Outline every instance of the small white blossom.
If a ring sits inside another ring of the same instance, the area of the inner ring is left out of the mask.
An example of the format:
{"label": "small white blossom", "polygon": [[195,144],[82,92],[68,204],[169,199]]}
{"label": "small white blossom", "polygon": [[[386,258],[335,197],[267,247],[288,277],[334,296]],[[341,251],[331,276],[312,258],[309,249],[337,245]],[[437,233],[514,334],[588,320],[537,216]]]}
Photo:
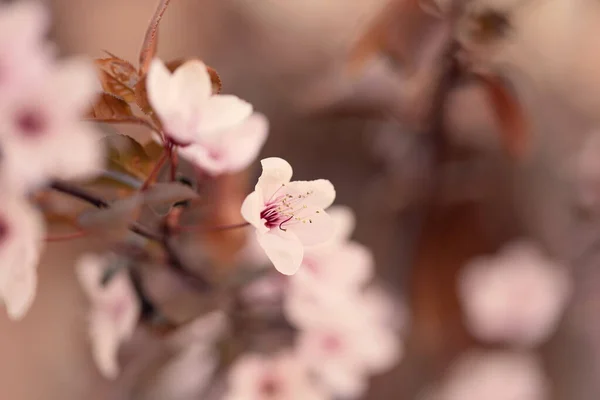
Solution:
{"label": "small white blossom", "polygon": [[45,231],[43,219],[39,212],[27,203],[25,198],[4,197],[0,210],[0,297],[4,303],[9,317],[13,319],[21,319],[29,309],[34,300],[37,286],[37,267],[40,255],[44,245],[44,235]]}
{"label": "small white blossom", "polygon": [[40,83],[51,62],[51,50],[45,42],[44,38],[49,24],[49,17],[46,8],[38,2],[28,1],[23,1],[0,5],[0,103],[8,103],[12,100],[12,96],[27,88],[34,87]]}
{"label": "small white blossom", "polygon": [[335,198],[335,191],[332,184],[327,180],[303,181],[290,182],[292,175],[292,168],[285,160],[278,158],[268,158],[261,161],[263,171],[253,192],[247,196],[241,208],[242,216],[255,227],[258,241],[278,271],[287,275],[295,274],[302,262],[305,246],[314,246],[328,241],[334,233],[333,221],[324,210],[331,205]]}
{"label": "small white blossom", "polygon": [[571,291],[571,283],[567,270],[557,265],[530,242],[518,242],[506,247],[497,257],[476,259],[466,265],[459,277],[459,294],[465,311],[467,327],[479,339],[494,342],[508,342],[525,346],[534,346],[543,342],[554,332]]}
{"label": "small white blossom", "polygon": [[215,175],[228,172],[236,172],[245,168],[256,158],[266,139],[268,130],[268,121],[262,114],[254,113],[252,105],[232,95],[213,95],[210,76],[205,65],[197,60],[188,61],[171,73],[160,60],[154,59],[148,73],[147,84],[149,101],[162,123],[167,142],[178,147],[180,154],[208,173]]}
{"label": "small white blossom", "polygon": [[531,355],[506,353],[500,352],[484,353],[480,351],[473,351],[462,356],[452,367],[447,377],[438,389],[434,391],[428,399],[435,400],[505,400],[509,399],[522,400],[548,400],[548,382],[539,359]]}
{"label": "small white blossom", "polygon": [[96,77],[92,64],[78,60],[69,60],[52,66],[43,80],[36,85],[25,87],[11,98],[10,102],[0,104],[0,147],[2,151],[2,161],[0,167],[0,180],[4,190],[25,191],[47,183],[50,179],[79,179],[88,178],[99,172],[103,162],[103,151],[93,126],[80,120],[84,112],[92,102],[97,84]]}
{"label": "small white blossom", "polygon": [[284,352],[271,357],[255,354],[244,355],[236,361],[229,373],[228,379],[229,389],[223,400],[320,400],[331,399],[311,379],[305,366],[295,354],[290,352]]}
{"label": "small white blossom", "polygon": [[332,206],[327,210],[332,219],[335,227],[335,232],[331,239],[324,244],[307,248],[304,253],[301,267],[295,275],[290,278],[291,284],[315,288],[323,285],[331,290],[356,290],[372,278],[374,270],[374,259],[370,249],[356,242],[348,240],[354,227],[354,216],[350,208],[339,206]]}
{"label": "small white blossom", "polygon": [[[401,357],[402,347],[396,331],[397,325],[392,323],[392,304],[387,297],[367,292],[345,292],[323,289],[316,290],[300,286],[292,286],[288,292],[284,309],[287,319],[300,330],[297,347],[299,353],[313,372],[331,392],[339,396],[355,398],[359,396],[366,390],[367,380],[371,374],[382,372],[393,366]],[[404,314],[404,308],[397,308],[397,312]]]}
{"label": "small white blossom", "polygon": [[115,379],[119,372],[117,357],[120,344],[131,338],[137,324],[140,314],[140,305],[127,272],[123,270],[116,271],[104,285],[102,281],[109,259],[94,255],[86,255],[81,258],[77,265],[77,271],[80,282],[91,303],[89,332],[92,343],[92,352],[94,360],[102,374],[109,379]]}

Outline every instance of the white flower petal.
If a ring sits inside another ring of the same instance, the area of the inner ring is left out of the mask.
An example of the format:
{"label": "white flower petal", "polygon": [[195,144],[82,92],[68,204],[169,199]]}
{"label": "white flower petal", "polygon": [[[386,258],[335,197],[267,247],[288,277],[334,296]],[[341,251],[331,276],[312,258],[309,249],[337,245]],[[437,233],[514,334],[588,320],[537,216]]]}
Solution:
{"label": "white flower petal", "polygon": [[183,105],[188,104],[204,104],[210,97],[212,93],[212,86],[210,77],[205,64],[197,60],[190,60],[178,67],[172,75],[172,81],[173,99],[175,99]]}
{"label": "white flower petal", "polygon": [[335,235],[334,239],[337,243],[345,240],[349,240],[353,233],[355,229],[356,223],[356,219],[355,215],[353,211],[350,207],[346,206],[339,205],[335,205],[328,208],[327,212],[333,220],[336,228],[335,231]]}
{"label": "white flower petal", "polygon": [[78,262],[76,267],[78,276],[83,288],[91,302],[91,317],[89,331],[94,359],[103,375],[110,379],[114,379],[118,373],[117,355],[120,344],[132,337],[140,314],[140,305],[128,275],[125,270],[114,273],[108,282],[103,284],[101,279],[109,259],[95,256],[84,256]]}
{"label": "white flower petal", "polygon": [[92,347],[92,356],[99,370],[105,378],[114,379],[119,375],[119,366],[117,359],[119,349],[120,339],[111,321],[105,314],[99,313],[93,313],[90,319],[89,331]]}
{"label": "white flower petal", "polygon": [[280,158],[273,157],[261,160],[262,169],[262,173],[257,182],[256,189],[261,189],[263,196],[263,201],[268,202],[272,197],[275,192],[279,190],[284,184],[286,185],[290,182],[293,172],[291,165],[286,161]]}
{"label": "white flower petal", "polygon": [[330,216],[322,209],[312,208],[307,208],[299,211],[289,223],[282,224],[282,228],[291,230],[297,236],[303,245],[310,246],[326,242],[333,236],[335,229],[334,223]]}
{"label": "white flower petal", "polygon": [[3,297],[7,312],[10,318],[14,320],[18,320],[24,317],[24,316],[31,306],[35,297],[37,286],[37,273],[36,269],[29,266],[25,266],[17,264],[12,266],[7,279],[1,289],[2,297]]}
{"label": "white flower petal", "polygon": [[286,185],[286,193],[288,193],[294,197],[302,196],[301,204],[311,207],[326,209],[334,202],[336,195],[335,188],[329,180],[321,179],[310,181],[295,181]]}
{"label": "white flower petal", "polygon": [[202,116],[198,126],[198,134],[202,137],[218,134],[220,130],[232,128],[241,123],[252,114],[253,108],[251,104],[233,95],[215,95],[210,97],[204,106],[202,112]]}
{"label": "white flower petal", "polygon": [[223,151],[227,161],[227,172],[233,173],[244,169],[250,165],[257,157],[267,138],[269,125],[267,119],[264,115],[255,113],[249,117],[245,121],[223,133]]}
{"label": "white flower petal", "polygon": [[264,225],[260,218],[261,207],[262,207],[261,195],[259,191],[254,191],[247,196],[242,204],[241,209],[241,213],[243,218],[248,222],[258,229],[260,233],[268,232],[268,230]]}
{"label": "white flower petal", "polygon": [[302,244],[296,235],[290,232],[278,231],[276,233],[270,232],[262,234],[257,234],[257,238],[259,243],[263,248],[276,269],[284,275],[292,275],[296,273],[301,264],[304,251]]}
{"label": "white flower petal", "polygon": [[170,93],[171,73],[160,59],[154,58],[151,63],[146,78],[146,84],[148,100],[151,106],[160,117],[170,114],[171,110],[175,105],[171,103],[172,99]]}

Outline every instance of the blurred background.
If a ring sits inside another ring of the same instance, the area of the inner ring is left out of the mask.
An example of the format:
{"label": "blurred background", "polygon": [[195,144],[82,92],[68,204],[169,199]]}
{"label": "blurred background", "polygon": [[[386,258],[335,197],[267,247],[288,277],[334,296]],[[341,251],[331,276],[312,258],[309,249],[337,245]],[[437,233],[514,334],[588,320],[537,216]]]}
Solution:
{"label": "blurred background", "polygon": [[[394,370],[375,379],[367,399],[417,399],[429,384],[439,379],[460,353],[474,346],[485,346],[467,333],[455,287],[458,271],[473,257],[493,253],[510,240],[525,236],[535,239],[548,254],[576,269],[575,293],[559,329],[541,350],[552,384],[551,399],[597,399],[600,352],[600,275],[597,270],[597,231],[590,216],[582,216],[574,206],[572,182],[568,178],[568,167],[594,130],[600,98],[600,5],[594,0],[547,0],[515,1],[503,0],[473,1],[483,9],[508,10],[508,26],[490,40],[475,41],[467,56],[510,81],[530,123],[525,157],[514,158],[504,150],[501,131],[480,83],[466,78],[450,90],[441,119],[444,147],[441,157],[429,134],[431,127],[432,84],[443,66],[439,43],[461,30],[449,24],[435,2],[425,0],[427,13],[413,0],[173,0],[161,24],[159,54],[164,59],[198,57],[220,73],[225,93],[233,93],[251,102],[271,120],[271,134],[262,155],[283,157],[293,165],[297,179],[328,178],[337,186],[337,203],[351,206],[358,216],[355,238],[375,251],[379,275],[391,291],[406,301],[412,314],[404,361]],[[118,385],[105,382],[92,365],[85,337],[85,303],[71,268],[76,255],[97,245],[85,239],[75,243],[51,244],[40,269],[40,292],[30,314],[20,324],[0,320],[0,397],[8,399],[121,399]],[[146,26],[155,8],[154,0],[46,0],[55,16],[52,35],[64,53],[102,56],[103,49],[135,62]],[[375,26],[382,25],[382,40],[351,69],[352,50]],[[130,134],[143,138],[143,132],[128,128]]]}

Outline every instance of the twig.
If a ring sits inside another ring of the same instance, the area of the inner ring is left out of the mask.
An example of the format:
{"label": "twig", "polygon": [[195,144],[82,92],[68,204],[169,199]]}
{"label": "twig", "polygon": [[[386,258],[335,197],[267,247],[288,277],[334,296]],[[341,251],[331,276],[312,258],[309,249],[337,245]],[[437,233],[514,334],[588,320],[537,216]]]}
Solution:
{"label": "twig", "polygon": [[[164,223],[160,232],[155,232],[134,221],[129,227],[131,231],[150,240],[157,242],[161,244],[167,258],[167,264],[175,271],[184,277],[186,281],[199,290],[205,291],[212,286],[207,280],[190,272],[185,266],[179,255],[174,249],[171,241],[172,231],[168,223]],[[110,204],[105,200],[82,189],[65,182],[54,182],[50,185],[52,189],[79,199],[93,205],[98,208],[109,208]]]}
{"label": "twig", "polygon": [[69,233],[60,235],[51,235],[46,237],[46,242],[55,242],[66,241],[75,239],[87,236],[90,232],[83,230],[73,232]]}
{"label": "twig", "polygon": [[142,191],[146,190],[153,183],[156,178],[162,167],[170,156],[170,150],[164,150],[161,156],[154,166],[152,170],[142,185],[140,189]]}
{"label": "twig", "polygon": [[52,189],[79,199],[93,205],[98,208],[109,208],[109,203],[103,199],[95,195],[94,195],[83,189],[69,184],[64,182],[54,181],[50,186]]}

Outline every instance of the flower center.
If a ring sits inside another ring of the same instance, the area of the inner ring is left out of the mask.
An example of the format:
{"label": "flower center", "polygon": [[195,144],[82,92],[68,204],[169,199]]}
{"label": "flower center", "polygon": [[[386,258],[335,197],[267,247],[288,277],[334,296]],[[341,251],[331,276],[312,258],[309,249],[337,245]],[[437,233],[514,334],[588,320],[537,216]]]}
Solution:
{"label": "flower center", "polygon": [[259,386],[259,391],[260,395],[266,398],[273,398],[280,393],[282,389],[281,384],[275,377],[271,376],[266,376],[268,377],[263,378]]}
{"label": "flower center", "polygon": [[4,218],[0,218],[0,243],[1,243],[6,240],[9,235],[10,231],[10,229],[9,225],[5,219]]}
{"label": "flower center", "polygon": [[[263,220],[265,226],[269,229],[278,228],[286,232],[285,226],[291,223],[312,223],[312,219],[307,215],[300,215],[307,207],[304,203],[305,199],[312,195],[314,191],[308,191],[304,193],[296,194],[287,193],[279,194],[277,193],[286,186],[283,183],[282,186],[274,193],[269,201],[265,205],[265,207],[260,214],[261,220]],[[316,213],[320,213],[317,209]]]}
{"label": "flower center", "polygon": [[341,350],[343,346],[342,340],[338,336],[333,334],[329,334],[324,337],[322,341],[322,346],[325,351],[329,353],[333,353],[337,352]]}
{"label": "flower center", "polygon": [[24,136],[31,137],[35,137],[41,134],[45,130],[46,126],[46,122],[44,116],[40,113],[33,110],[23,110],[17,114],[16,119],[16,126]]}

